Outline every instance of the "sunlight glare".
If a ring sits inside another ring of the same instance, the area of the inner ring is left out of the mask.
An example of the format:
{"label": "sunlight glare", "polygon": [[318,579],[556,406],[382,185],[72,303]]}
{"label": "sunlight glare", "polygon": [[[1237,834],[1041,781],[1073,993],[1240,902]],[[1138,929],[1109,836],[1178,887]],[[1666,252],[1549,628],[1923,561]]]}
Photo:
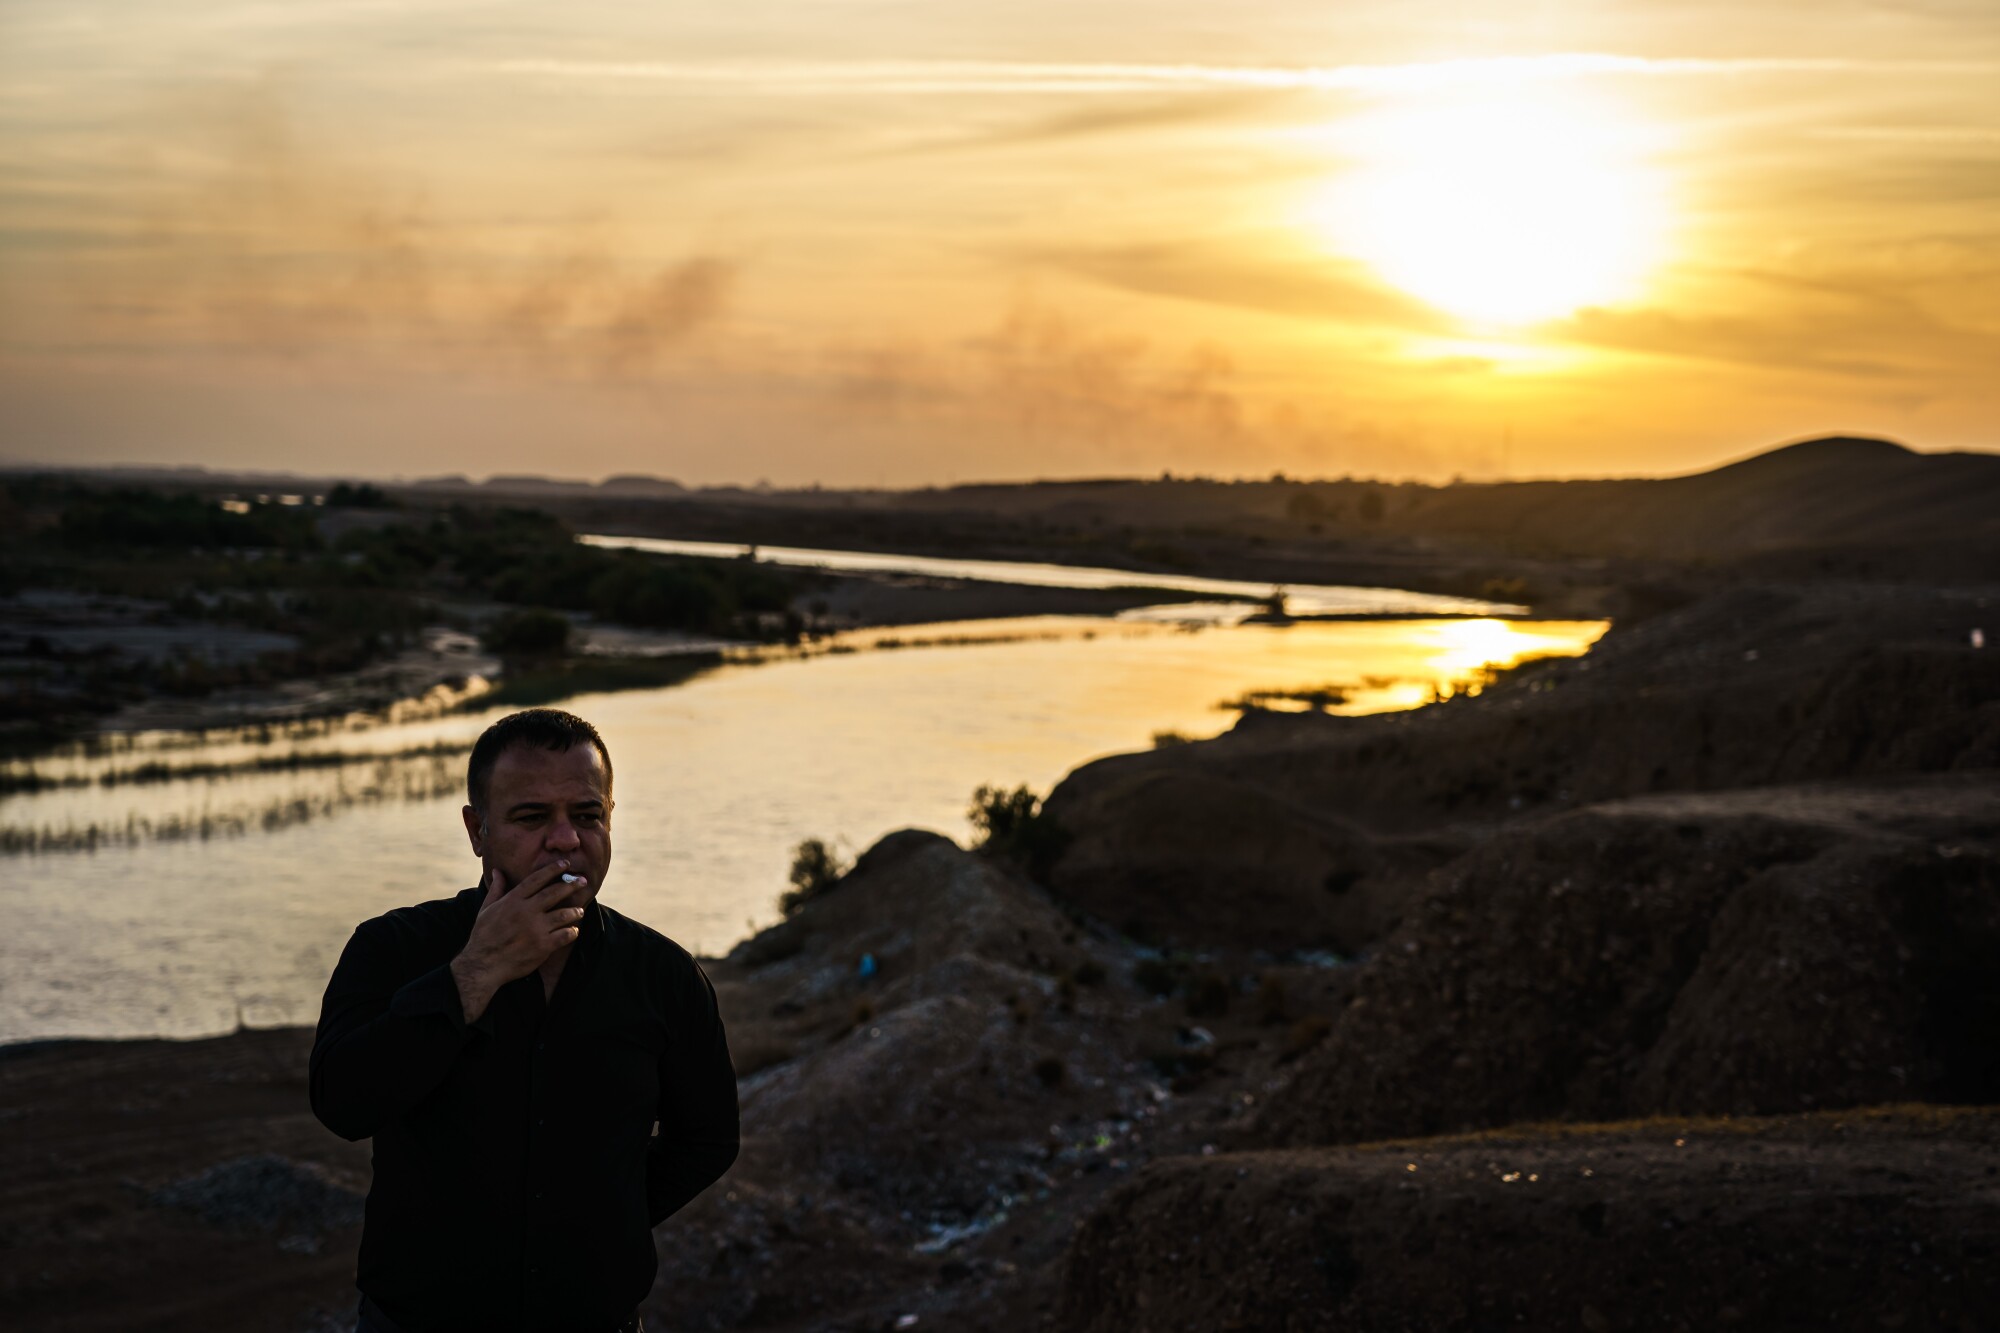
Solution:
{"label": "sunlight glare", "polygon": [[1315,225],[1336,248],[1369,262],[1388,282],[1430,304],[1479,324],[1522,325],[1637,295],[1664,248],[1666,198],[1659,172],[1648,164],[1650,133],[1615,106],[1571,91],[1562,96],[1516,89],[1389,106],[1333,130],[1332,138],[1356,159],[1356,166],[1326,190],[1313,209]]}

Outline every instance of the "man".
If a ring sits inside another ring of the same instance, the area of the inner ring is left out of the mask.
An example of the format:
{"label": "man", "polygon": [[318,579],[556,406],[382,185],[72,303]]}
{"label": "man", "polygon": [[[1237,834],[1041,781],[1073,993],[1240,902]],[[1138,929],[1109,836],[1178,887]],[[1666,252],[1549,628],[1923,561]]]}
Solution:
{"label": "man", "polygon": [[464,827],[483,868],[481,886],[364,922],[347,945],[327,988],[310,1064],[311,1104],[320,1121],[349,1141],[373,1136],[373,1173],[358,1264],[362,1333],[608,1333],[639,1328],[636,1308],[651,1289],[658,1263],[650,1230],[723,1175],[739,1147],[735,1082],[712,987],[695,961],[669,939],[597,902],[611,861],[612,767],[606,744],[585,720],[540,708],[502,718],[482,734],[469,757]]}

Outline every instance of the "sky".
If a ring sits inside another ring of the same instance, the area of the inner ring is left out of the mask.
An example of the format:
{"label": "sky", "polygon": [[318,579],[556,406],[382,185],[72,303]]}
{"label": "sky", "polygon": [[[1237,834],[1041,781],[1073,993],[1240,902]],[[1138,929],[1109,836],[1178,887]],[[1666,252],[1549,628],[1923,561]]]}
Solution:
{"label": "sky", "polygon": [[698,484],[870,486],[1110,475],[1474,478],[1681,473],[1818,433],[1880,434],[1923,450],[2000,449],[2000,13],[1991,0],[1510,0],[1506,3],[1129,0],[737,0],[729,5],[479,0],[0,0],[0,462],[245,467],[373,477],[650,474]]}

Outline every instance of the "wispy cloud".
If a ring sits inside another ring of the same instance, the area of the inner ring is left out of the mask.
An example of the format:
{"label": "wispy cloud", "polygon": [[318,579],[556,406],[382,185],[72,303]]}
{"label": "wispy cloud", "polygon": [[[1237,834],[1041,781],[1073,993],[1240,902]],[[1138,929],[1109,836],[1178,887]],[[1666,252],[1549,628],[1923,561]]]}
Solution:
{"label": "wispy cloud", "polygon": [[1848,126],[1822,128],[1811,131],[1813,137],[1840,141],[1881,143],[1901,145],[1922,144],[1953,146],[1987,146],[2000,147],[2000,126]]}
{"label": "wispy cloud", "polygon": [[681,90],[804,95],[1009,94],[1094,94],[1229,89],[1310,90],[1403,93],[1449,88],[1609,76],[1665,77],[1767,75],[2000,74],[2000,62],[1787,57],[1661,58],[1592,52],[1560,52],[1535,55],[1407,63],[1324,66],[1263,66],[1174,63],[1077,63],[922,60],[831,62],[685,62],[512,59],[485,67],[505,73],[613,83],[654,82]]}
{"label": "wispy cloud", "polygon": [[1048,248],[1024,256],[1090,280],[1135,293],[1311,320],[1388,326],[1429,333],[1449,333],[1455,326],[1438,312],[1371,279],[1356,266],[1329,261],[1288,263],[1229,254],[1211,248],[1185,244]]}
{"label": "wispy cloud", "polygon": [[424,191],[399,189],[343,160],[297,128],[276,88],[264,83],[159,111],[202,167],[184,172],[130,172],[129,194],[108,196],[99,219],[36,231],[0,225],[0,246],[47,251],[49,275],[32,291],[63,317],[0,323],[0,358],[10,354],[103,354],[132,348],[205,349],[263,361],[387,358],[399,364],[571,377],[603,384],[645,385],[659,376],[730,311],[742,265],[730,254],[632,252],[586,224],[548,225],[534,254],[483,251],[477,229],[440,215]]}

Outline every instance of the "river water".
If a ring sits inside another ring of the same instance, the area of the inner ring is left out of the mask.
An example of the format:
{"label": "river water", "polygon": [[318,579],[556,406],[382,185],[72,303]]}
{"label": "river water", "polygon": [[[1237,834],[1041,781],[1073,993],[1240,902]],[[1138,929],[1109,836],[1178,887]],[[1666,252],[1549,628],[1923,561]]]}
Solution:
{"label": "river water", "polygon": [[[969,796],[981,783],[1047,790],[1069,770],[1100,755],[1150,747],[1157,732],[1216,735],[1237,716],[1217,705],[1252,691],[1341,688],[1343,713],[1409,707],[1475,679],[1485,665],[1587,649],[1604,624],[1464,619],[1184,627],[1144,619],[1043,618],[854,635],[838,652],[752,654],[668,688],[581,697],[564,704],[598,724],[616,760],[615,860],[602,899],[703,953],[719,952],[773,919],[795,844],[821,836],[851,856],[898,827],[926,826],[965,842]],[[356,922],[402,904],[452,894],[478,877],[459,822],[465,748],[500,709],[386,723],[363,718],[280,735],[143,735],[40,759],[34,771],[75,784],[0,798],[6,872],[0,888],[0,1042],[55,1036],[197,1036],[249,1025],[312,1022],[326,976]],[[150,764],[155,781],[123,781]]]}

